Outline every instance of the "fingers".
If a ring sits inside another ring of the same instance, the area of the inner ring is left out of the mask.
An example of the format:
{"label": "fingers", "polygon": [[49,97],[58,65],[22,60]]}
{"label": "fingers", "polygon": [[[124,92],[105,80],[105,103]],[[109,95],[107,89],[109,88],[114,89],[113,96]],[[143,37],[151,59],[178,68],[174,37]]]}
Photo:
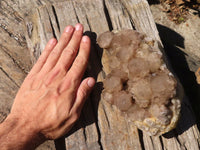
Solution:
{"label": "fingers", "polygon": [[87,66],[88,61],[90,52],[90,40],[88,36],[84,36],[82,39],[80,46],[80,49],[78,55],[73,63],[72,67],[71,68],[68,73],[68,76],[72,76],[76,79],[81,79],[84,73]]}
{"label": "fingers", "polygon": [[82,109],[84,105],[85,101],[89,95],[93,88],[95,84],[95,80],[93,78],[89,77],[89,78],[84,79],[80,85],[77,91],[76,98],[74,102],[73,106],[72,106],[70,111],[69,114],[67,113],[70,117],[67,119],[63,126],[58,132],[60,132],[57,134],[61,136],[67,133],[78,119],[80,115]]}
{"label": "fingers", "polygon": [[70,84],[72,89],[77,89],[77,88],[79,85],[83,75],[86,69],[90,52],[90,41],[89,37],[85,36],[84,35],[81,41],[80,47],[78,55],[75,59],[70,69],[65,77],[64,81],[60,89],[60,92],[62,92],[69,88],[69,82]]}
{"label": "fingers", "polygon": [[72,26],[67,26],[64,31],[58,43],[50,54],[40,73],[42,76],[50,71],[56,64],[61,54],[64,49],[68,44],[71,39],[72,36],[74,32],[74,27]]}
{"label": "fingers", "polygon": [[39,72],[45,63],[49,55],[55,46],[57,42],[58,41],[54,38],[52,39],[50,39],[41,55],[34,66],[33,67],[30,72],[29,75],[35,74]]}
{"label": "fingers", "polygon": [[59,67],[66,68],[64,69],[68,70],[77,54],[80,44],[82,38],[83,30],[83,26],[81,24],[77,24],[75,27],[75,31],[72,37],[72,38],[69,43],[63,51],[60,58],[59,58],[58,62],[55,67],[55,68]]}
{"label": "fingers", "polygon": [[[80,114],[85,101],[90,93],[95,84],[95,80],[93,78],[89,77],[89,78],[84,79],[80,85],[77,91],[76,99],[75,100],[74,104],[71,109],[71,110],[72,118],[75,113],[75,117],[76,116]],[[76,121],[79,118],[75,118]]]}

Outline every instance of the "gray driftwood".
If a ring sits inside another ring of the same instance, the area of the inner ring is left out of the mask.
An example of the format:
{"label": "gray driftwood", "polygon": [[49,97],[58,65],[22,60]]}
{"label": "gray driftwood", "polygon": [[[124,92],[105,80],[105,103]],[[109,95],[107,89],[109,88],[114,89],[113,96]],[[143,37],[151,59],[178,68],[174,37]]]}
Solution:
{"label": "gray driftwood", "polygon": [[[96,78],[98,83],[87,101],[85,105],[80,119],[70,133],[63,138],[56,141],[56,147],[60,148],[64,148],[72,150],[124,150],[140,150],[144,149],[149,150],[199,150],[200,138],[199,131],[196,125],[194,116],[190,105],[186,96],[184,97],[182,105],[181,117],[176,129],[160,137],[151,137],[139,130],[132,124],[127,122],[127,120],[114,111],[110,105],[104,101],[100,97],[104,75],[101,64],[101,51],[96,44],[96,36],[108,30],[127,28],[134,28],[146,34],[154,39],[162,49],[162,44],[148,4],[146,0],[48,0],[1,0],[0,16],[4,19],[0,19],[0,79],[0,95],[5,97],[4,101],[9,101],[8,105],[4,103],[0,105],[1,108],[0,119],[8,113],[13,99],[16,92],[27,72],[31,66],[30,60],[35,63],[48,40],[53,37],[59,38],[66,25],[70,24],[74,25],[79,22],[83,24],[86,32],[92,39],[92,51],[86,76],[92,76]],[[54,145],[50,141],[37,149],[55,149]],[[30,57],[27,52],[29,47]],[[27,41],[28,49],[26,45]]]}

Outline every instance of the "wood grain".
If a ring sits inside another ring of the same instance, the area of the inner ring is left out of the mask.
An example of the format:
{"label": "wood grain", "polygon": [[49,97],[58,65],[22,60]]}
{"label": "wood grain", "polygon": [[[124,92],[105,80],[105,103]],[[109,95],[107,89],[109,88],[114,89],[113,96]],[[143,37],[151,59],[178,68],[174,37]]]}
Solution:
{"label": "wood grain", "polygon": [[[15,43],[5,45],[6,41],[1,40],[0,45],[3,44],[7,48],[0,52],[5,58],[2,59],[13,66],[9,68],[0,62],[1,68],[0,73],[3,74],[0,81],[3,82],[9,80],[12,84],[5,88],[12,87],[14,88],[20,86],[24,75],[23,69],[14,74],[10,74],[15,72],[15,68],[20,68],[24,62],[28,61],[31,67],[30,59],[34,63],[38,58],[48,40],[53,37],[58,39],[67,24],[74,25],[79,22],[83,24],[87,35],[91,37],[92,43],[92,52],[90,58],[88,67],[85,76],[94,76],[97,80],[97,84],[87,101],[85,105],[80,119],[68,135],[56,142],[59,147],[64,147],[61,149],[80,150],[86,149],[91,150],[138,150],[142,149],[151,150],[179,150],[177,149],[199,150],[199,131],[196,125],[193,112],[186,96],[184,98],[182,103],[181,117],[176,129],[160,137],[151,137],[139,130],[131,123],[121,116],[119,111],[111,106],[101,98],[102,82],[104,78],[104,74],[102,70],[101,59],[102,51],[96,43],[96,39],[99,34],[108,30],[128,28],[133,28],[148,35],[152,38],[162,47],[162,44],[147,1],[145,0],[60,0],[38,0],[34,1],[22,0],[10,0],[6,3],[11,4],[15,3],[14,7],[19,14],[18,18],[14,17],[14,22],[19,21],[22,25],[16,31],[14,25],[17,23],[10,24],[9,30],[4,30],[0,21],[0,32],[12,31],[13,35],[19,35],[14,33],[19,30],[20,32],[25,31],[24,37],[17,41],[13,36],[9,35],[7,39],[12,39]],[[16,54],[12,47],[15,45],[23,49],[23,56],[26,55],[26,58]],[[40,147],[37,149],[55,149],[53,145],[48,143],[47,146]],[[24,50],[26,48],[26,42],[30,53],[30,57]],[[12,22],[8,15],[7,22]],[[10,62],[13,58],[17,62]],[[24,47],[20,47],[20,41]],[[4,4],[5,8],[11,8],[9,7]],[[4,94],[11,91],[4,91]],[[4,32],[4,35],[9,34]],[[22,63],[17,64],[18,61]]]}

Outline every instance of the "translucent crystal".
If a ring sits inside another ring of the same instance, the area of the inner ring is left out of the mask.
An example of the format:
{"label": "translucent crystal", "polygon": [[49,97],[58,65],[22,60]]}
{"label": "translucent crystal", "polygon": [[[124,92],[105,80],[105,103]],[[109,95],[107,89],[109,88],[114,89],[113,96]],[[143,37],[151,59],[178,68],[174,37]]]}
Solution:
{"label": "translucent crystal", "polygon": [[114,33],[112,32],[108,31],[106,32],[105,32],[98,37],[97,41],[100,47],[103,48],[108,48],[109,47],[113,37]]}
{"label": "translucent crystal", "polygon": [[114,100],[113,98],[113,94],[108,92],[105,90],[103,90],[102,95],[103,97],[108,103],[113,104]]}
{"label": "translucent crystal", "polygon": [[136,104],[134,104],[128,109],[127,114],[130,119],[130,120],[135,121],[133,120],[143,121],[145,118],[149,116],[147,111],[145,109],[141,108]]}
{"label": "translucent crystal", "polygon": [[124,91],[120,91],[120,92],[115,93],[114,98],[114,104],[122,111],[126,111],[131,107],[132,103],[132,99],[131,94],[128,94],[130,93]]}
{"label": "translucent crystal", "polygon": [[129,90],[133,95],[137,104],[141,107],[144,108],[148,107],[150,103],[152,95],[152,91],[150,86],[150,82],[147,77],[147,79],[141,79],[135,82],[130,82],[130,81],[128,82]]}
{"label": "translucent crystal", "polygon": [[111,47],[116,49],[118,47],[128,45],[131,43],[131,40],[127,38],[124,34],[120,33],[116,33],[112,40],[111,45]]}
{"label": "translucent crystal", "polygon": [[122,90],[123,84],[122,83],[122,79],[116,76],[108,76],[107,75],[106,80],[104,80],[103,84],[106,91],[110,92],[117,91],[117,92],[121,90]]}
{"label": "translucent crystal", "polygon": [[110,56],[113,58],[109,59],[109,67],[115,69],[119,68],[120,66],[120,62],[118,58],[114,56]]}
{"label": "translucent crystal", "polygon": [[149,72],[150,71],[148,62],[143,59],[139,58],[135,58],[131,60],[130,61],[128,65],[130,79],[138,78],[142,78],[146,76]]}
{"label": "translucent crystal", "polygon": [[170,99],[171,98],[173,97],[175,93],[174,92],[176,85],[176,83],[174,79],[169,75],[163,72],[158,72],[156,75],[151,77],[151,82],[150,80],[151,85],[152,93],[153,91],[152,99],[152,103],[168,104]]}
{"label": "translucent crystal", "polygon": [[132,58],[135,53],[136,50],[134,45],[127,45],[129,46],[120,47],[116,49],[117,51],[116,55],[119,60],[123,62],[128,62],[126,61],[130,60],[130,58]]}
{"label": "translucent crystal", "polygon": [[147,59],[149,63],[150,69],[150,70],[152,73],[157,71],[160,67],[162,63],[161,59],[161,55],[155,52],[151,52],[153,53],[150,53]]}

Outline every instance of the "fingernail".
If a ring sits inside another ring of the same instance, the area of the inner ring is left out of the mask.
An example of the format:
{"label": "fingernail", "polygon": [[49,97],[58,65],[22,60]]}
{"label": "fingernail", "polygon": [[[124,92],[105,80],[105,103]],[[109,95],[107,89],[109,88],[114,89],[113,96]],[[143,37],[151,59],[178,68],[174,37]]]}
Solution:
{"label": "fingernail", "polygon": [[95,84],[95,80],[90,78],[87,82],[87,83],[89,87],[93,87]]}
{"label": "fingernail", "polygon": [[76,24],[75,28],[78,32],[78,30],[82,30],[82,25],[80,24]]}
{"label": "fingernail", "polygon": [[87,36],[83,36],[82,39],[83,42],[87,42],[88,41],[88,37]]}
{"label": "fingernail", "polygon": [[54,38],[50,40],[49,43],[51,45],[55,45],[56,41],[56,38],[55,40]]}
{"label": "fingernail", "polygon": [[65,32],[72,32],[73,31],[73,27],[71,26],[67,26],[65,30]]}

